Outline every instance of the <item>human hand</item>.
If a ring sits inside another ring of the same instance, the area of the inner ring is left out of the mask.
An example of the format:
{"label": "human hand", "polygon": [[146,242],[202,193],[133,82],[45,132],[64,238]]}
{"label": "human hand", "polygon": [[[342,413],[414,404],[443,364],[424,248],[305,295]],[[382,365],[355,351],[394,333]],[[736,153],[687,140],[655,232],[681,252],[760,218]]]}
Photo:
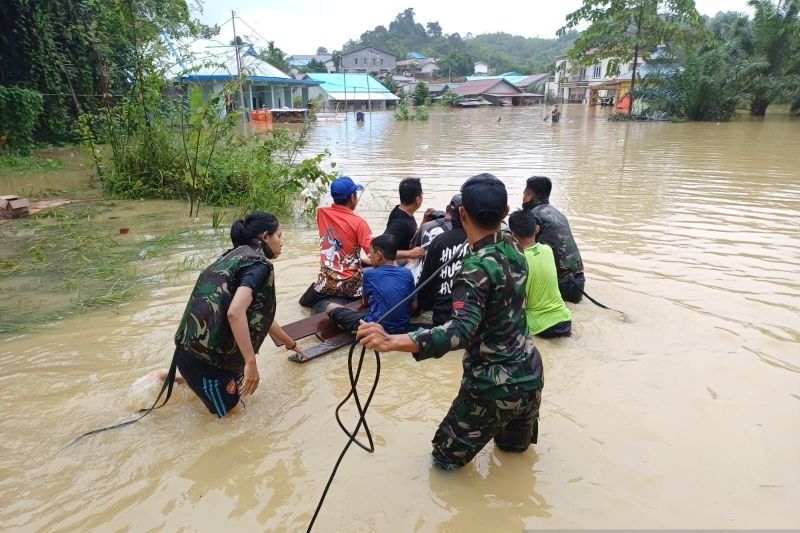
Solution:
{"label": "human hand", "polygon": [[293,349],[291,350],[297,353],[300,359],[305,360],[307,357],[303,349],[296,343]]}
{"label": "human hand", "polygon": [[239,389],[239,395],[244,396],[253,394],[258,387],[260,379],[259,373],[255,361],[249,363],[245,362],[244,373],[242,383]]}
{"label": "human hand", "polygon": [[379,323],[368,323],[361,320],[356,335],[356,337],[361,344],[368,348],[381,352],[391,351],[392,344],[391,340],[392,338]]}
{"label": "human hand", "polygon": [[425,210],[422,221],[424,223],[430,221],[435,210],[434,208],[429,208]]}
{"label": "human hand", "polygon": [[426,252],[424,247],[419,246],[409,251],[409,257],[413,259],[420,259],[424,258]]}

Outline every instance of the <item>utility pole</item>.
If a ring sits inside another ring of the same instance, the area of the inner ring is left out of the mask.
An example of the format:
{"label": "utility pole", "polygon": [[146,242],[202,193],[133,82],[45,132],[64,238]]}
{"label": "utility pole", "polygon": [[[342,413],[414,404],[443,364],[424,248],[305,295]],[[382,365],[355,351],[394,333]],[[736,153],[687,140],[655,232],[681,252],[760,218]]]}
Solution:
{"label": "utility pole", "polygon": [[243,82],[241,72],[241,64],[240,47],[235,27],[235,11],[231,11],[232,16],[231,20],[232,24],[237,67],[237,75],[239,82],[239,90],[240,104],[245,118],[249,123],[249,114],[245,105],[243,86]]}

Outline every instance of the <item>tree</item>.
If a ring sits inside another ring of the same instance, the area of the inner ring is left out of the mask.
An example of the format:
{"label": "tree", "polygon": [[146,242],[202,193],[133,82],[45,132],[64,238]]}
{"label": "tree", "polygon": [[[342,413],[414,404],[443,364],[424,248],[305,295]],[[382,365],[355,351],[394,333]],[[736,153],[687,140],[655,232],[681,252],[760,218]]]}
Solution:
{"label": "tree", "polygon": [[423,82],[419,82],[417,85],[413,94],[414,106],[422,106],[428,104],[430,101],[430,92],[427,86]]}
{"label": "tree", "polygon": [[443,36],[442,28],[438,21],[433,22],[428,22],[426,25],[427,31],[427,35],[432,38],[439,38]]}
{"label": "tree", "polygon": [[393,77],[391,73],[387,74],[382,83],[383,86],[392,93],[400,97],[400,89],[399,85]]}
{"label": "tree", "polygon": [[317,48],[316,55],[327,55],[328,53],[328,51],[326,47],[321,46]]}
{"label": "tree", "polygon": [[284,52],[276,46],[274,41],[269,41],[267,48],[261,51],[260,56],[262,60],[267,62],[284,72],[289,71],[289,65]]}
{"label": "tree", "polygon": [[312,58],[301,70],[305,73],[326,73],[327,71],[325,64]]}
{"label": "tree", "polygon": [[[653,49],[664,43],[671,45],[687,42],[690,36],[701,31],[701,18],[695,7],[694,0],[584,0],[582,7],[568,15],[566,24],[557,33],[561,35],[587,21],[591,23],[590,27],[580,35],[568,55],[575,63],[588,66],[609,58],[608,71],[610,75],[618,74],[621,65],[633,62],[631,81],[631,90],[635,90],[637,69],[640,59],[646,60]],[[632,112],[633,102],[631,98],[628,113]]]}
{"label": "tree", "polygon": [[728,121],[734,116],[738,107],[746,97],[741,80],[747,75],[748,63],[745,59],[732,61],[730,57],[730,51],[725,48],[730,44],[714,42],[689,50],[684,58],[666,57],[649,62],[650,72],[634,95],[645,104],[647,117],[659,119],[702,121]]}
{"label": "tree", "polygon": [[800,0],[778,0],[777,4],[769,0],[750,0],[749,5],[754,8],[755,12],[752,22],[752,31],[749,35],[751,41],[744,40],[744,48],[752,53],[751,60],[759,66],[748,81],[751,94],[750,111],[753,116],[764,116],[771,101],[782,99],[793,103],[800,95],[800,21]]}

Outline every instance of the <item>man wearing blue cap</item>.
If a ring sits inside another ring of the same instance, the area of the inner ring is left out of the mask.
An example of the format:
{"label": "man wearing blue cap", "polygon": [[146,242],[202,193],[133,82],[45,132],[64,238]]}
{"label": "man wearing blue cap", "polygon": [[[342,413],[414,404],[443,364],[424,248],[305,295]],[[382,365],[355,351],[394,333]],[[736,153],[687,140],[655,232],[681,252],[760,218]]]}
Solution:
{"label": "man wearing blue cap", "polygon": [[[360,259],[361,249],[368,255],[372,239],[371,229],[366,221],[354,212],[358,201],[358,194],[364,187],[355,183],[350,177],[343,176],[332,181],[330,190],[334,203],[329,207],[319,207],[316,217],[320,238],[320,272],[317,279],[300,299],[300,305],[307,307],[314,307],[321,301],[345,303],[361,298],[363,274]],[[315,312],[324,312],[324,307]]]}

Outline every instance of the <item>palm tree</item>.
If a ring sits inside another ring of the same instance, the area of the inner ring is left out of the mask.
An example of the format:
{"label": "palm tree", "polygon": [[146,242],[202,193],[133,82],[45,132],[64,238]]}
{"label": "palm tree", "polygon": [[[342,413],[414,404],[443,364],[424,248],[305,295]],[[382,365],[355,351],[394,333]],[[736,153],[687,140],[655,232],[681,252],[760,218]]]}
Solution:
{"label": "palm tree", "polygon": [[751,94],[750,107],[751,114],[757,116],[765,115],[767,108],[772,101],[779,98],[790,99],[797,94],[800,77],[800,20],[800,0],[777,0],[777,4],[770,0],[750,0],[749,4],[755,11],[749,41],[744,42],[744,49],[751,51],[750,60],[754,62],[754,73],[748,81],[749,90]]}

